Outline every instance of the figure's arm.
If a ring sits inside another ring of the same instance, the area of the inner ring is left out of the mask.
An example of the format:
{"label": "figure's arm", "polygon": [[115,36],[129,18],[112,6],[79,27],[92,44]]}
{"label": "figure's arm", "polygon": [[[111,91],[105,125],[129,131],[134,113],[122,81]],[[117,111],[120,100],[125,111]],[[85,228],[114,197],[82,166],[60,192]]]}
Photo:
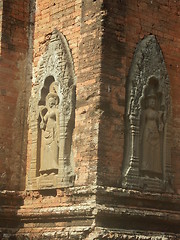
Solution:
{"label": "figure's arm", "polygon": [[49,116],[48,112],[44,115],[43,119],[46,124],[47,121]]}
{"label": "figure's arm", "polygon": [[59,143],[60,131],[60,123],[59,112],[57,108],[56,113],[56,122],[57,136],[57,143]]}
{"label": "figure's arm", "polygon": [[146,109],[145,111],[143,111],[141,119],[141,124],[140,122],[141,126],[140,135],[140,140],[142,141],[143,134],[145,126],[147,111]]}
{"label": "figure's arm", "polygon": [[43,106],[44,107],[41,107],[39,112],[40,114],[41,119],[40,126],[41,129],[45,129],[47,119],[46,121],[47,109],[47,108]]}
{"label": "figure's arm", "polygon": [[164,115],[163,111],[159,111],[158,114],[158,126],[159,132],[162,132],[164,127]]}

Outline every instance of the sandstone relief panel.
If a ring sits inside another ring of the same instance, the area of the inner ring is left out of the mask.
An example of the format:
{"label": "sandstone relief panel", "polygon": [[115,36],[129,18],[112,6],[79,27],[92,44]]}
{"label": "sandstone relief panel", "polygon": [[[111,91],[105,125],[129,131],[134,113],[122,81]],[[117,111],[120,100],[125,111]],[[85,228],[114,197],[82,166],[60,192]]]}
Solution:
{"label": "sandstone relief panel", "polygon": [[68,44],[64,36],[56,30],[54,30],[49,41],[46,51],[40,59],[36,75],[34,79],[30,102],[29,119],[29,124],[31,135],[31,160],[27,178],[27,189],[48,189],[62,187],[72,186],[74,181],[72,147],[72,136],[75,118],[75,77],[73,67],[73,62]]}
{"label": "sandstone relief panel", "polygon": [[142,174],[152,176],[162,177],[163,153],[163,134],[165,117],[165,113],[160,109],[160,105],[158,99],[160,102],[160,97],[157,92],[158,91],[157,87],[153,86],[151,80],[154,80],[154,84],[156,83],[158,86],[158,81],[155,79],[150,79],[148,89],[147,87],[147,92],[144,97],[144,106],[142,106],[142,110],[140,122],[140,144],[141,148],[140,161],[140,170]]}
{"label": "sandstone relief panel", "polygon": [[[46,174],[53,174],[57,173],[58,169],[59,144],[59,141],[58,136],[60,136],[59,131],[59,113],[58,108],[59,98],[56,92],[56,90],[54,93],[50,91],[46,97],[46,104],[45,106],[41,106],[40,111],[40,124],[39,126],[41,130],[40,157],[40,167],[39,171],[41,175]],[[49,86],[51,87],[53,83]]]}
{"label": "sandstone relief panel", "polygon": [[171,167],[170,134],[171,105],[169,92],[170,88],[169,80],[162,53],[155,36],[151,35],[141,41],[138,45],[134,55],[127,82],[126,89],[126,125],[125,148],[122,185],[125,188],[147,191],[164,192],[173,191]]}

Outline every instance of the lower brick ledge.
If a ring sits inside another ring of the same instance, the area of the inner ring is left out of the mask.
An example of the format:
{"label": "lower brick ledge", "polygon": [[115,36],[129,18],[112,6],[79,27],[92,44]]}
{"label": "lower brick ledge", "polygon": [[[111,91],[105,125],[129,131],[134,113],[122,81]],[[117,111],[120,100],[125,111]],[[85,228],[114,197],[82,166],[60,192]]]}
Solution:
{"label": "lower brick ledge", "polygon": [[[41,192],[1,192],[0,198],[3,202],[0,209],[0,233],[1,239],[9,239],[11,235],[17,237],[13,239],[25,240],[32,239],[61,239],[65,240],[86,239],[92,240],[93,239],[139,239],[148,240],[152,239],[157,240],[176,239],[180,239],[180,200],[180,195],[166,194],[144,193],[120,188],[96,186],[82,187],[76,187],[63,190],[57,190],[57,194],[55,197],[51,196],[45,196],[45,200],[50,201],[42,203],[43,199]],[[60,201],[62,197],[62,193],[73,199],[67,205],[61,205]],[[56,197],[56,206],[51,205]],[[18,203],[17,209],[15,204],[17,199],[19,199]]]}
{"label": "lower brick ledge", "polygon": [[69,227],[64,227],[57,229],[59,230],[53,229],[53,232],[49,229],[38,229],[34,228],[31,232],[26,232],[25,229],[19,229],[16,233],[6,229],[5,233],[0,232],[1,240],[15,239],[18,240],[43,240],[48,239],[59,240],[57,239],[66,240],[107,240],[109,239],[116,240],[122,239],[127,240],[163,240],[171,240],[180,239],[180,234],[170,234],[163,232],[132,230],[116,229],[97,227],[92,223],[92,226],[84,227],[79,226]]}
{"label": "lower brick ledge", "polygon": [[[158,193],[145,191],[131,190],[119,187],[115,187],[96,185],[90,185],[86,186],[78,186],[63,188],[56,189],[52,189],[53,191],[57,191],[57,196],[60,192],[64,192],[65,194],[72,195],[77,195],[98,194],[102,194],[100,195],[107,194],[112,194],[117,196],[126,197],[133,197],[141,199],[146,198],[155,200],[164,199],[171,201],[173,197],[173,201],[175,200],[180,201],[180,194],[172,193]],[[40,195],[43,190],[30,190],[18,191],[0,190],[0,198],[7,197],[19,198],[20,199],[25,198],[32,193],[36,193],[36,195]],[[49,188],[47,191],[51,191]]]}

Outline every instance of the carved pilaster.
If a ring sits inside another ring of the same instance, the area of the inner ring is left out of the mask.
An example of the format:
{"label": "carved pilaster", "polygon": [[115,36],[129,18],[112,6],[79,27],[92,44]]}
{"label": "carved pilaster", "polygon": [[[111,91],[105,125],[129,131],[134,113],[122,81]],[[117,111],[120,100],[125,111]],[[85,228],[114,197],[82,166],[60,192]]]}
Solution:
{"label": "carved pilaster", "polygon": [[139,153],[138,149],[139,135],[139,121],[135,116],[131,116],[130,121],[130,141],[131,145],[130,149],[129,166],[124,176],[123,187],[130,189],[139,189]]}

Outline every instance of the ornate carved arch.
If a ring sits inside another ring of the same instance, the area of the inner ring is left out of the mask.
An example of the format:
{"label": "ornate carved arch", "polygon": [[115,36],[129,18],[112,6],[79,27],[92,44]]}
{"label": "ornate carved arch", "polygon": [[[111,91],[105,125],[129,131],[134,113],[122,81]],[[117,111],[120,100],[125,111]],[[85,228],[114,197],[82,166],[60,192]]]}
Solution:
{"label": "ornate carved arch", "polygon": [[55,29],[52,34],[45,52],[42,56],[39,62],[36,76],[34,80],[30,102],[29,119],[29,124],[32,136],[32,141],[31,146],[32,152],[27,184],[27,189],[41,189],[62,187],[71,186],[74,178],[73,169],[72,148],[71,150],[72,140],[72,135],[74,126],[75,110],[75,76],[73,66],[73,62],[67,41],[63,35]]}
{"label": "ornate carved arch", "polygon": [[[131,66],[127,82],[126,103],[126,125],[125,148],[123,171],[123,178],[122,183],[123,187],[133,189],[140,189],[150,191],[170,191],[172,186],[172,177],[170,171],[171,167],[170,154],[170,128],[171,108],[169,90],[170,92],[170,84],[162,52],[155,36],[151,35],[141,41],[137,46]],[[153,132],[154,138],[152,136],[152,144],[156,145],[155,150],[149,150],[145,140],[149,137]],[[147,130],[143,127],[145,117],[145,124],[149,124],[148,127],[154,130],[146,134]],[[154,106],[147,107],[150,98],[154,98],[153,102]],[[158,160],[160,165],[155,164]],[[160,129],[160,121],[161,123],[161,132]],[[152,152],[152,157],[147,155],[151,155]],[[153,129],[153,125],[156,127]]]}

